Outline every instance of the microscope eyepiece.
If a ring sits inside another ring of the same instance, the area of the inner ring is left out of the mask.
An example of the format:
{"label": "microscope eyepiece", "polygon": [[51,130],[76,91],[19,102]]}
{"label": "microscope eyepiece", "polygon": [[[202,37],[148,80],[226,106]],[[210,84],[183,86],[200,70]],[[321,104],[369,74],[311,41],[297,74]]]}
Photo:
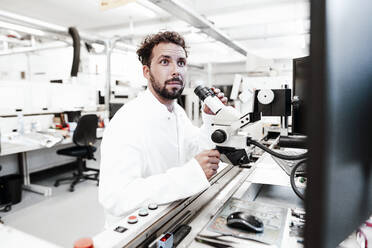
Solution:
{"label": "microscope eyepiece", "polygon": [[205,86],[200,85],[195,88],[194,93],[198,96],[201,101],[203,101],[209,96],[213,96],[215,95],[213,91],[209,88]]}
{"label": "microscope eyepiece", "polygon": [[224,105],[219,99],[213,91],[209,88],[208,87],[199,85],[195,88],[194,93],[198,96],[200,100],[206,104],[214,114],[216,114],[224,107],[226,107]]}

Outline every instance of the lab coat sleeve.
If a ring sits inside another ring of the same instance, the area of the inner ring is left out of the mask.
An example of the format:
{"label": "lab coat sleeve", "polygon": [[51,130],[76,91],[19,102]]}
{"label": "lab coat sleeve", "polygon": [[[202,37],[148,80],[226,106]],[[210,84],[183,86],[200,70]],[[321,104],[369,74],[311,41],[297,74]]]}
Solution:
{"label": "lab coat sleeve", "polygon": [[209,187],[209,183],[203,171],[195,159],[190,160],[182,166],[169,169],[164,173],[150,176],[145,178],[141,175],[144,169],[143,153],[140,148],[129,142],[113,146],[108,143],[113,142],[109,138],[102,140],[101,153],[101,169],[99,193],[99,200],[107,212],[115,216],[121,217],[138,208],[147,206],[150,203],[164,204],[191,196]]}
{"label": "lab coat sleeve", "polygon": [[186,116],[187,120],[185,123],[187,123],[185,130],[185,138],[187,150],[186,155],[186,159],[190,159],[205,150],[215,149],[215,145],[211,139],[211,125],[213,121],[214,115],[209,115],[202,112],[202,117],[203,123],[201,127],[199,128],[193,125],[190,120]]}

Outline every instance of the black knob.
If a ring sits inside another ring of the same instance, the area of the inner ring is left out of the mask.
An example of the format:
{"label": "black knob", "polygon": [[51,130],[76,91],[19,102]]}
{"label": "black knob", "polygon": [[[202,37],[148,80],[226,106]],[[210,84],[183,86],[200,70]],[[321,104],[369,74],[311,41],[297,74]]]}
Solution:
{"label": "black knob", "polygon": [[209,88],[205,86],[200,85],[195,88],[194,93],[198,96],[201,101],[204,101],[207,97],[211,95],[213,96],[215,95],[213,91]]}
{"label": "black knob", "polygon": [[215,131],[214,131],[211,136],[212,141],[216,143],[222,143],[226,141],[227,137],[226,132],[223,130],[219,129]]}

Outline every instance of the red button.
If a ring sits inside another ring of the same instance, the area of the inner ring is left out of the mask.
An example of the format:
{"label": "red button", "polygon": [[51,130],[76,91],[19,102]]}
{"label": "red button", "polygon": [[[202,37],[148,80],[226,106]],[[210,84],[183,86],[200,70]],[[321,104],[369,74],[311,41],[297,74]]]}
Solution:
{"label": "red button", "polygon": [[130,224],[134,224],[138,222],[137,216],[129,216],[127,222]]}
{"label": "red button", "polygon": [[74,248],[91,248],[95,247],[93,245],[93,240],[90,238],[82,238],[78,240],[74,243]]}

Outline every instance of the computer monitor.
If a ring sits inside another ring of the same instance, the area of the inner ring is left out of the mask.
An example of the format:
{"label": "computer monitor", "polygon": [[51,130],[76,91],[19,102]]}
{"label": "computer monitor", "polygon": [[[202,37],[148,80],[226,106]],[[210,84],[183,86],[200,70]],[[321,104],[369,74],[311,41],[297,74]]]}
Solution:
{"label": "computer monitor", "polygon": [[307,100],[306,89],[310,82],[310,56],[305,57],[293,59],[293,97],[296,97],[296,101],[293,105],[292,118],[292,133],[296,134],[307,135],[306,127],[307,123],[306,121],[307,111],[308,106],[307,105]]}
{"label": "computer monitor", "polygon": [[80,120],[81,115],[81,111],[65,111],[66,115],[67,113],[67,118],[68,122],[78,122],[79,118]]}
{"label": "computer monitor", "polygon": [[109,106],[109,120],[111,120],[116,113],[124,104],[122,103],[110,103]]}
{"label": "computer monitor", "polygon": [[306,191],[306,213],[305,248],[334,248],[350,234],[372,214],[372,106],[372,17],[371,13],[372,1],[366,0],[343,1],[319,0],[311,0],[311,42],[310,46],[311,66],[311,83],[309,87],[309,103],[308,128],[309,146],[308,183]]}

